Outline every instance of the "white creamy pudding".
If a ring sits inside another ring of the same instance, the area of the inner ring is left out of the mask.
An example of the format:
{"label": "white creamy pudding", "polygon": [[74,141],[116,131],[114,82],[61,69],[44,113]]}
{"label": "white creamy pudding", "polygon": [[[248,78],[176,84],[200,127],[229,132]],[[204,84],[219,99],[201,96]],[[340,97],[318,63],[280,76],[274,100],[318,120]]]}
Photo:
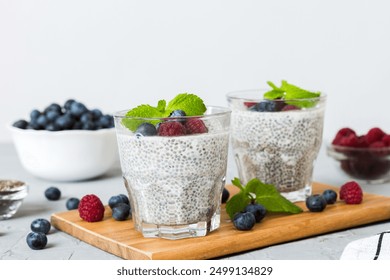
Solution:
{"label": "white creamy pudding", "polygon": [[139,136],[127,129],[122,127],[117,123],[117,137],[120,155],[123,178],[130,197],[133,214],[133,218],[136,229],[142,232],[144,236],[158,236],[173,239],[192,236],[200,236],[219,227],[220,221],[220,208],[222,191],[225,184],[229,139],[229,113],[225,116],[214,119],[209,116],[203,120],[209,131],[204,133],[180,136]]}

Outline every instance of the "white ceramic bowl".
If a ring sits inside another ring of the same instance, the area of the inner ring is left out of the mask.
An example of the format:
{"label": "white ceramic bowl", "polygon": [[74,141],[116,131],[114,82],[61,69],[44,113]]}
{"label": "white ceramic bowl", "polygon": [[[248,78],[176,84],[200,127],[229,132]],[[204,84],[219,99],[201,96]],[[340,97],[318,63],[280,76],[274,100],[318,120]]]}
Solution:
{"label": "white ceramic bowl", "polygon": [[76,181],[90,179],[102,175],[108,171],[118,159],[118,151],[115,130],[114,128],[91,131],[83,130],[67,130],[54,132],[50,131],[26,129],[21,129],[11,126],[9,126],[13,136],[14,144],[21,162],[24,168],[33,175],[44,179],[58,181]]}

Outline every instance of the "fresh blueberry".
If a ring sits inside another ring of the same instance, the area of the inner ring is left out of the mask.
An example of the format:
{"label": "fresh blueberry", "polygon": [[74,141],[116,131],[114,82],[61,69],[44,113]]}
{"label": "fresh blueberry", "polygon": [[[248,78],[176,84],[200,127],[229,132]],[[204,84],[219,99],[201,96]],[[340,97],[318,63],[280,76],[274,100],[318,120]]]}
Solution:
{"label": "fresh blueberry", "polygon": [[140,124],[135,132],[136,135],[139,136],[153,136],[157,135],[157,130],[155,126],[153,124],[145,122],[145,123]]}
{"label": "fresh blueberry", "polygon": [[73,198],[69,198],[66,203],[66,207],[69,211],[70,210],[78,209],[78,208],[80,201],[78,198],[72,197]]}
{"label": "fresh blueberry", "polygon": [[95,123],[92,121],[86,121],[88,122],[83,122],[81,123],[82,125],[81,129],[84,130],[96,130],[96,128],[97,128]]}
{"label": "fresh blueberry", "polygon": [[111,196],[108,202],[109,205],[111,209],[112,209],[118,205],[118,204],[123,203],[128,204],[129,206],[129,201],[128,197],[122,194],[119,195]]}
{"label": "fresh blueberry", "polygon": [[325,199],[322,195],[314,194],[316,195],[312,195],[306,198],[306,205],[310,212],[322,212],[326,207],[327,203]]}
{"label": "fresh blueberry", "polygon": [[65,114],[59,117],[55,120],[56,125],[62,129],[64,130],[71,129],[73,126],[75,122],[75,121],[71,116],[70,114]]}
{"label": "fresh blueberry", "polygon": [[39,250],[45,248],[45,247],[47,244],[47,237],[44,233],[38,232],[31,232],[27,235],[26,240],[26,241],[29,247],[34,250]]}
{"label": "fresh blueberry", "polygon": [[13,126],[21,129],[26,129],[28,125],[28,122],[25,120],[19,120],[15,122],[14,121]]}
{"label": "fresh blueberry", "polygon": [[62,129],[55,123],[49,123],[45,126],[45,130],[52,131],[58,131]]}
{"label": "fresh blueberry", "polygon": [[56,201],[54,200],[59,200],[59,199],[61,195],[61,191],[56,187],[52,186],[48,188],[47,188],[44,193],[46,198],[49,200]]}
{"label": "fresh blueberry", "polygon": [[121,197],[121,198],[124,204],[125,203],[127,204],[130,205],[129,198],[124,194],[120,194],[117,196]]}
{"label": "fresh blueberry", "polygon": [[49,111],[58,112],[56,113],[60,114],[62,113],[62,109],[60,105],[56,103],[52,103],[52,104],[45,108],[44,112],[46,115]]}
{"label": "fresh blueberry", "polygon": [[239,212],[235,214],[233,218],[233,223],[237,230],[249,230],[253,228],[256,222],[256,219],[253,213],[247,212]]}
{"label": "fresh blueberry", "polygon": [[73,130],[81,130],[83,126],[84,125],[80,122],[82,121],[75,121],[72,127]]}
{"label": "fresh blueberry", "polygon": [[109,128],[113,127],[113,117],[109,115],[104,115],[100,117],[98,121],[99,126],[103,128]]}
{"label": "fresh blueberry", "polygon": [[186,120],[185,118],[180,119],[179,117],[185,117],[186,115],[186,113],[182,110],[175,110],[171,112],[169,116],[171,119],[171,117],[173,118],[177,118],[175,119],[179,121],[183,124],[185,124]]}
{"label": "fresh blueberry", "polygon": [[44,128],[49,122],[46,116],[47,115],[41,115],[37,118],[36,122],[39,126],[40,128]]}
{"label": "fresh blueberry", "polygon": [[251,111],[264,112],[276,112],[281,111],[281,110],[284,106],[285,105],[283,101],[264,100],[256,104],[251,107],[250,108]]}
{"label": "fresh blueberry", "polygon": [[169,116],[170,117],[181,117],[186,116],[186,113],[182,110],[175,110],[171,112]]}
{"label": "fresh blueberry", "polygon": [[76,101],[73,99],[69,99],[65,102],[64,107],[64,108],[66,111],[70,111],[70,109],[71,105]]}
{"label": "fresh blueberry", "polygon": [[230,195],[229,191],[225,188],[223,188],[222,197],[222,203],[226,203]]}
{"label": "fresh blueberry", "polygon": [[82,103],[76,101],[72,103],[70,107],[70,113],[74,116],[79,118],[84,113],[88,111],[87,107]]}
{"label": "fresh blueberry", "polygon": [[93,121],[94,118],[92,113],[90,111],[86,111],[88,112],[83,113],[80,118],[80,121],[83,123],[85,123]]}
{"label": "fresh blueberry", "polygon": [[258,223],[265,217],[266,213],[266,209],[263,205],[256,203],[251,203],[246,206],[244,210],[245,212],[249,212],[252,213],[255,217],[257,223]]}
{"label": "fresh blueberry", "polygon": [[124,203],[118,203],[112,210],[112,216],[115,220],[120,221],[126,220],[129,217],[130,213],[130,207],[128,204]]}
{"label": "fresh blueberry", "polygon": [[30,227],[33,232],[39,232],[44,234],[48,234],[50,230],[51,226],[51,224],[48,220],[41,218],[37,219],[36,219],[32,222]]}
{"label": "fresh blueberry", "polygon": [[46,113],[46,117],[48,121],[52,122],[56,120],[61,114],[60,112],[53,110],[48,111]]}
{"label": "fresh blueberry", "polygon": [[32,110],[30,114],[30,118],[31,120],[35,120],[41,115],[40,111],[39,111],[35,109],[33,110]]}
{"label": "fresh blueberry", "polygon": [[329,204],[334,204],[337,200],[337,193],[333,190],[328,189],[323,192],[323,194],[322,194],[325,199],[328,205]]}
{"label": "fresh blueberry", "polygon": [[40,125],[37,123],[37,119],[31,119],[30,123],[28,124],[30,125],[32,129],[37,130],[41,129]]}
{"label": "fresh blueberry", "polygon": [[94,121],[95,120],[99,120],[99,118],[103,115],[101,110],[97,109],[94,109],[90,111],[92,113]]}

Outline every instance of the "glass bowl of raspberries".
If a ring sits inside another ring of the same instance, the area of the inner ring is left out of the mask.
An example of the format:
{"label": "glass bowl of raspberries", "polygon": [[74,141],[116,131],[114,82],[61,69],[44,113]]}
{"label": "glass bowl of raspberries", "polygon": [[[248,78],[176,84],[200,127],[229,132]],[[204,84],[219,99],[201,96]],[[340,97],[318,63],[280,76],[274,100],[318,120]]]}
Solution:
{"label": "glass bowl of raspberries", "polygon": [[380,127],[375,127],[371,129],[365,134],[359,136],[353,129],[345,127],[339,130],[331,143],[327,148],[327,154],[336,160],[343,171],[345,173],[353,179],[364,181],[370,184],[381,184],[390,181],[390,134],[385,133]]}
{"label": "glass bowl of raspberries", "polygon": [[90,179],[104,174],[119,160],[114,123],[112,115],[105,114],[99,109],[90,109],[83,103],[73,99],[69,99],[64,104],[52,103],[41,110],[33,109],[27,118],[17,120],[8,126],[13,138],[13,142],[22,165],[28,172],[37,177],[49,180],[62,181],[76,181]]}

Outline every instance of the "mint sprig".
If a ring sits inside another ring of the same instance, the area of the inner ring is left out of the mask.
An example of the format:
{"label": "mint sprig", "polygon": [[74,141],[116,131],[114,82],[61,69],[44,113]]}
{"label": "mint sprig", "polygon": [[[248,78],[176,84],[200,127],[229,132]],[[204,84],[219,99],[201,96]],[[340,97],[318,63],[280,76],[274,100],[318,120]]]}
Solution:
{"label": "mint sprig", "polygon": [[251,180],[244,187],[238,178],[234,178],[232,181],[233,185],[237,186],[240,190],[240,192],[230,198],[226,205],[226,210],[230,218],[233,218],[234,214],[238,212],[243,211],[246,206],[253,201],[263,205],[268,212],[274,212],[295,214],[300,213],[303,211],[300,207],[291,202],[280,194],[276,188],[276,187],[270,184],[266,184],[255,178]]}
{"label": "mint sprig", "polygon": [[[267,83],[272,89],[263,94],[263,98],[272,100],[277,99],[284,99],[287,104],[294,105],[301,108],[307,108],[312,107],[316,104],[316,100],[310,100],[318,97],[322,94],[319,92],[315,92],[306,90],[292,84],[291,84],[284,80],[283,79],[279,88],[273,83],[269,81]],[[301,99],[307,99],[305,100],[299,100]]]}
{"label": "mint sprig", "polygon": [[[121,123],[126,127],[132,131],[135,131],[141,123],[146,122],[141,118],[165,118],[169,116],[173,110],[183,110],[187,116],[196,116],[203,115],[206,110],[206,107],[202,99],[194,94],[184,93],[179,94],[168,103],[164,100],[159,100],[157,106],[155,107],[146,104],[140,105],[130,110],[126,113],[126,117],[134,117],[132,118],[124,118]],[[160,121],[158,120],[148,121],[155,125]]]}

